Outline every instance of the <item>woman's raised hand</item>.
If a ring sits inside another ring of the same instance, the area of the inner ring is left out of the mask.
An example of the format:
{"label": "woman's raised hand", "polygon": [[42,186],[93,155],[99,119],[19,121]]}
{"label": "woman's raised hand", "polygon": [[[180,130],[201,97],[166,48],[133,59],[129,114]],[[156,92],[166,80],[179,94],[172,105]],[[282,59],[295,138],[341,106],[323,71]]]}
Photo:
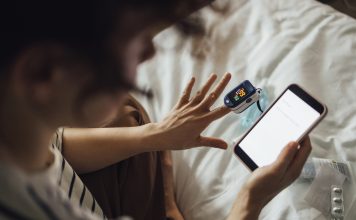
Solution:
{"label": "woman's raised hand", "polygon": [[210,93],[209,91],[216,80],[218,75],[212,74],[202,88],[193,96],[190,96],[196,79],[192,78],[185,89],[183,94],[176,105],[164,120],[155,124],[157,129],[154,135],[158,142],[160,149],[166,149],[175,150],[186,149],[201,146],[206,146],[227,149],[227,143],[220,139],[212,137],[203,137],[201,134],[212,122],[222,117],[230,112],[228,108],[224,106],[219,107],[215,109],[211,109],[212,106],[223,91],[231,78],[231,73],[226,73],[217,85],[216,85]]}

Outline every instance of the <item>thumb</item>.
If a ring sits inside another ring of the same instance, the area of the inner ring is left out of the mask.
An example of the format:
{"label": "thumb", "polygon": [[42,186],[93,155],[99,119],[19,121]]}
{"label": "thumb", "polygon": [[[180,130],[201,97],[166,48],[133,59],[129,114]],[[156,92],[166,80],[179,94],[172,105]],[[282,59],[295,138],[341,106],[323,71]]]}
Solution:
{"label": "thumb", "polygon": [[200,136],[199,141],[198,139],[199,145],[211,147],[223,149],[227,149],[228,145],[227,144],[224,140],[216,138],[210,137],[204,137]]}
{"label": "thumb", "polygon": [[292,162],[294,158],[298,151],[298,146],[300,145],[296,142],[291,142],[287,144],[279,155],[277,159],[273,164],[273,169],[279,170],[278,171],[278,172],[285,173],[289,166]]}

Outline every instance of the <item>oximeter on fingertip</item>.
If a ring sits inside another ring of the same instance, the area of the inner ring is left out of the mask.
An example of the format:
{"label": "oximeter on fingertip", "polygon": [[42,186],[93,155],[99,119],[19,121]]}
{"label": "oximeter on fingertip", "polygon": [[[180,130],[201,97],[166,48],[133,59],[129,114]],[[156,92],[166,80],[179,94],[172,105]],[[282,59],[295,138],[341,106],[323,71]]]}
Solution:
{"label": "oximeter on fingertip", "polygon": [[[253,104],[258,101],[260,97],[261,89],[257,89],[251,84],[249,80],[246,80],[229,92],[224,98],[224,103],[225,105],[236,113],[241,113]],[[262,111],[259,105],[258,106],[259,110]]]}

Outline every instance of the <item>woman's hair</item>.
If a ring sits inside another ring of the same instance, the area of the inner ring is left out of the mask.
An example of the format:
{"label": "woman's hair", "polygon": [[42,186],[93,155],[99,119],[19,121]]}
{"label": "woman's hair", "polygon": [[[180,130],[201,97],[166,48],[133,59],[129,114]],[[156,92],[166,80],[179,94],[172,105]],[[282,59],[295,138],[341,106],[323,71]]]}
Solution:
{"label": "woman's hair", "polygon": [[[207,0],[104,0],[100,1],[88,0],[84,1],[62,0],[56,1],[40,0],[28,1],[13,0],[9,1],[1,1],[0,6],[0,79],[7,75],[7,68],[14,60],[20,51],[33,45],[40,43],[53,42],[64,46],[70,49],[74,55],[90,60],[91,63],[97,64],[94,71],[97,73],[96,80],[97,87],[104,87],[108,88],[121,87],[132,87],[132,85],[127,84],[120,70],[107,64],[113,61],[104,45],[113,29],[121,10],[148,10],[153,12],[159,17],[168,21],[177,21],[184,16],[203,5],[206,4]],[[193,29],[198,29],[197,26],[188,22],[182,22],[181,25],[185,32],[190,32],[194,33]]]}

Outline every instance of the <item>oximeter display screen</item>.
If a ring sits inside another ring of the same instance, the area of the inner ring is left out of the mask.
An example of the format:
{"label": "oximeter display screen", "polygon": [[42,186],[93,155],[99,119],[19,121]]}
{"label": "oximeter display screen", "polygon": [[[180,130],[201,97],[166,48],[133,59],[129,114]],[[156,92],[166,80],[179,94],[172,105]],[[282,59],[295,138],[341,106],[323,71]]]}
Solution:
{"label": "oximeter display screen", "polygon": [[255,88],[252,85],[248,80],[246,80],[238,86],[229,93],[228,93],[227,97],[231,103],[231,106],[237,106],[249,97],[255,92]]}
{"label": "oximeter display screen", "polygon": [[236,101],[237,101],[246,96],[246,89],[243,87],[240,88],[236,91],[235,92],[233,95],[233,100]]}

